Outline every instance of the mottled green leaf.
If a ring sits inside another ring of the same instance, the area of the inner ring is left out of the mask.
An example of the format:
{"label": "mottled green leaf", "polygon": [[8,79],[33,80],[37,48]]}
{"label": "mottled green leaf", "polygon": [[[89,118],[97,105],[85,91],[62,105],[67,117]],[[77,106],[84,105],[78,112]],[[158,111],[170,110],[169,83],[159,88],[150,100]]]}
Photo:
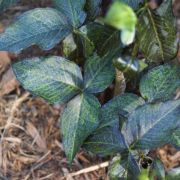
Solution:
{"label": "mottled green leaf", "polygon": [[137,179],[137,177],[140,172],[140,168],[137,162],[134,158],[132,154],[129,152],[124,152],[126,153],[122,153],[121,156],[119,155],[115,157],[114,158],[111,163],[110,167],[109,168],[109,173],[108,173],[111,180],[130,179]]}
{"label": "mottled green leaf", "polygon": [[52,48],[71,32],[68,25],[65,19],[57,10],[49,8],[37,8],[32,10],[31,10],[24,13],[17,18],[15,22],[8,27],[5,31],[5,32],[0,34],[0,50],[9,51],[17,53],[26,48],[34,44],[36,44],[45,50],[48,50]]}
{"label": "mottled green leaf", "polygon": [[74,35],[73,33],[75,41],[78,48],[77,49],[79,55],[83,57],[88,58],[93,54],[95,47],[93,43],[84,32],[81,31],[82,27],[80,30],[74,31]]}
{"label": "mottled green leaf", "polygon": [[162,3],[160,7],[154,10],[152,10],[148,7],[139,15],[139,19],[137,29],[137,36],[138,42],[140,46],[140,50],[149,62],[157,62],[168,61],[172,59],[176,56],[178,48],[177,33],[176,23],[176,19],[173,14],[172,7],[172,0],[167,0]]}
{"label": "mottled green leaf", "polygon": [[98,129],[85,141],[84,145],[85,149],[95,154],[103,156],[111,155],[116,153],[124,151],[127,148],[124,141],[124,138],[120,132],[117,128],[107,127],[103,127],[105,128]]}
{"label": "mottled green leaf", "polygon": [[150,170],[150,176],[152,179],[165,180],[165,169],[163,164],[160,159],[155,159]]}
{"label": "mottled green leaf", "polygon": [[86,138],[98,127],[99,123],[99,115],[100,105],[98,101],[93,95],[86,94],[82,94],[77,96],[68,103],[66,108],[61,116],[61,130],[63,138],[63,143],[65,150],[66,155],[70,161],[72,161],[75,155]]}
{"label": "mottled green leaf", "polygon": [[123,3],[120,1],[115,1],[111,6],[106,16],[105,21],[108,24],[112,26],[117,29],[122,31],[121,35],[121,39],[124,44],[127,45],[131,44],[133,42],[135,35],[135,27],[137,22],[137,18],[135,13],[134,12],[129,6],[124,3]]}
{"label": "mottled green leaf", "polygon": [[120,119],[116,117],[120,115],[127,117],[131,114],[133,110],[137,108],[137,107],[142,105],[145,103],[143,99],[134,94],[126,93],[125,94],[114,97],[114,98],[104,105],[102,106],[101,113],[101,120],[102,118],[101,126],[112,126],[115,124],[117,124],[117,120],[119,120]]}
{"label": "mottled green leaf", "polygon": [[123,72],[124,75],[126,79],[126,81],[129,80],[133,79],[138,76],[139,73],[144,70],[147,66],[147,65],[143,60],[135,59],[131,57],[125,56],[127,57],[120,57],[114,60],[114,64],[116,68],[122,72]]}
{"label": "mottled green leaf", "polygon": [[164,103],[151,104],[147,104],[143,106],[138,108],[130,115],[129,119],[125,123],[122,129],[123,134],[125,137],[127,142],[132,148],[143,149],[152,149],[158,147],[167,143],[172,143],[173,133],[175,131],[180,128],[180,100],[176,100],[178,101],[168,101]]}
{"label": "mottled green leaf", "polygon": [[19,0],[0,0],[0,11],[3,11],[9,7],[16,4]]}
{"label": "mottled green leaf", "polygon": [[13,64],[13,69],[17,78],[25,89],[31,92],[36,95],[41,97],[51,103],[62,103],[66,102],[76,95],[78,93],[82,90],[80,90],[83,81],[81,72],[79,67],[74,63],[65,59],[60,57],[52,56],[53,57],[43,58],[38,58],[26,59]]}
{"label": "mottled green leaf", "polygon": [[90,21],[92,21],[100,14],[101,10],[100,6],[102,2],[102,0],[87,0],[86,2],[85,9],[87,13],[87,19]]}
{"label": "mottled green leaf", "polygon": [[64,14],[65,18],[66,16],[70,24],[74,27],[78,27],[83,24],[83,21],[84,23],[86,17],[86,13],[83,11],[86,1],[87,0],[75,0],[77,1],[71,0],[53,0],[55,7],[63,14]]}
{"label": "mottled green leaf", "polygon": [[106,56],[103,58],[98,57],[100,56],[95,55],[91,57],[86,61],[86,62],[84,70],[84,87],[85,91],[92,93],[98,93],[104,91],[112,82],[115,76],[115,70],[112,63],[112,57],[110,56]]}
{"label": "mottled green leaf", "polygon": [[[81,33],[80,39],[78,39],[82,41],[77,41],[78,47],[78,49],[83,49],[84,52],[88,52],[89,47],[93,50],[95,46],[96,53],[101,56],[106,55],[104,54],[109,54],[116,49],[118,49],[122,46],[121,39],[121,35],[119,31],[107,26],[99,24],[100,23],[90,23],[84,26],[83,26],[79,29]],[[77,35],[78,37],[78,34]]]}
{"label": "mottled green leaf", "polygon": [[137,10],[140,5],[141,4],[142,4],[146,1],[144,0],[120,0],[125,3],[126,3],[135,10]]}
{"label": "mottled green leaf", "polygon": [[173,132],[172,143],[174,145],[178,148],[180,149],[180,127],[176,129],[177,130]]}
{"label": "mottled green leaf", "polygon": [[156,67],[151,70],[145,75],[143,77],[140,82],[140,91],[142,96],[149,101],[161,100],[165,100],[170,99],[174,97],[176,93],[176,90],[179,86],[180,88],[180,67],[177,63],[177,65],[173,64],[164,64],[166,65],[161,65]]}

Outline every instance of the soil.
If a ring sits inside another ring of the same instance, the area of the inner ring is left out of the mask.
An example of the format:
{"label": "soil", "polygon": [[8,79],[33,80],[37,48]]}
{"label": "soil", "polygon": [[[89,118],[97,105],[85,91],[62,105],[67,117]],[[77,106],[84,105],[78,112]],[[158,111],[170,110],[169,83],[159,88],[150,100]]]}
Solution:
{"label": "soil", "polygon": [[[64,153],[59,126],[59,120],[62,109],[63,111],[63,106],[57,106],[50,105],[40,98],[34,97],[17,85],[17,82],[13,79],[14,86],[8,91],[9,86],[6,87],[7,92],[0,96],[0,175],[0,179],[5,180],[59,180],[63,179],[74,180],[107,180],[107,165],[110,158],[101,158],[88,153],[82,150],[78,153],[71,165],[67,160]],[[18,6],[13,7],[1,15],[0,20],[0,27],[6,27],[18,15],[23,12],[36,7],[48,7],[52,5],[50,0],[39,1],[33,0],[28,1],[26,0],[22,0]],[[171,168],[180,166],[180,152],[169,144],[152,152],[153,156],[157,156],[161,158],[167,170],[171,169]],[[6,57],[12,60],[20,59],[26,57],[56,55],[61,55],[62,50],[60,43],[56,47],[49,51],[45,52],[36,46],[31,47],[25,50],[18,56],[5,54]],[[0,66],[0,82],[2,80],[9,70],[10,64],[9,60],[5,60],[5,65]],[[177,0],[175,8],[175,15],[180,17],[180,2]],[[0,85],[3,86],[9,83],[12,85],[12,75],[8,80],[4,80],[5,83]],[[81,175],[74,175],[72,173],[80,171]],[[91,169],[85,169],[89,167]]]}

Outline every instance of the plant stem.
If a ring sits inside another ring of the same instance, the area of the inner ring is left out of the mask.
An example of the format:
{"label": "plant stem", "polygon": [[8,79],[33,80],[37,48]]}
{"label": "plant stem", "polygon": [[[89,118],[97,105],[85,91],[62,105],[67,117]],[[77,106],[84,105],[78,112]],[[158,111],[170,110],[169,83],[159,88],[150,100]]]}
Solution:
{"label": "plant stem", "polygon": [[119,95],[123,93],[125,91],[126,87],[125,79],[123,73],[116,68],[116,73],[115,84],[114,93],[114,97]]}

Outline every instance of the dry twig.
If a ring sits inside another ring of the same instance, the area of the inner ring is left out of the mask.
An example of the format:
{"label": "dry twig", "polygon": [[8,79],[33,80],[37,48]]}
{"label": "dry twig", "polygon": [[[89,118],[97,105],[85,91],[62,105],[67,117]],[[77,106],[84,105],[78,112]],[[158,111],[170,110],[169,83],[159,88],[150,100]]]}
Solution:
{"label": "dry twig", "polygon": [[86,168],[76,172],[68,174],[68,175],[62,178],[61,179],[61,180],[65,179],[69,180],[71,178],[75,176],[77,176],[88,173],[99,170],[99,169],[108,167],[109,165],[109,161],[107,161],[98,165],[92,166],[88,168]]}

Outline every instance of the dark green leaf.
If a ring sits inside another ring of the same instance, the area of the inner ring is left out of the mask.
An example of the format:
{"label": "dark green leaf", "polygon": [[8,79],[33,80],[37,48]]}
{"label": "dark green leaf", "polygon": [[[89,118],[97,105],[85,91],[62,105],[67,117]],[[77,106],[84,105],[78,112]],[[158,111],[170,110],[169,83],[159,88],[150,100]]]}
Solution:
{"label": "dark green leaf", "polygon": [[72,161],[75,155],[86,138],[98,127],[99,123],[99,115],[100,105],[98,101],[93,95],[86,94],[82,94],[77,96],[68,103],[66,108],[61,116],[61,130],[63,138],[63,142],[65,150],[66,155],[70,161]]}
{"label": "dark green leaf", "polygon": [[0,11],[3,11],[9,7],[16,4],[19,0],[1,0],[0,3]]}
{"label": "dark green leaf", "polygon": [[92,21],[100,14],[101,10],[100,6],[102,2],[102,0],[87,0],[86,2],[85,9],[87,13],[87,19],[90,21]]}
{"label": "dark green leaf", "polygon": [[173,98],[175,96],[176,90],[180,85],[180,66],[178,65],[174,65],[167,64],[163,65],[156,67],[148,72],[141,80],[140,85],[140,91],[142,96],[150,101],[161,100],[165,100]]}
{"label": "dark green leaf", "polygon": [[135,10],[137,10],[140,5],[141,4],[145,2],[145,0],[120,0],[125,3],[126,3],[130,6]]}
{"label": "dark green leaf", "polygon": [[137,29],[138,33],[137,37],[140,48],[141,51],[149,62],[157,62],[168,61],[172,59],[176,56],[178,48],[176,21],[176,20],[173,14],[172,7],[172,0],[166,0],[168,1],[164,1],[158,9],[154,10],[152,10],[148,7],[140,14]]}
{"label": "dark green leaf", "polygon": [[179,147],[180,150],[180,127],[178,128],[173,132],[172,143],[174,145],[177,147]]}
{"label": "dark green leaf", "polygon": [[120,132],[117,128],[107,127],[99,129],[97,129],[94,133],[94,134],[89,137],[85,142],[84,145],[85,149],[95,154],[103,156],[111,155],[116,153],[124,151],[127,148],[124,141],[124,138]]}
{"label": "dark green leaf", "polygon": [[158,147],[167,143],[172,143],[173,133],[176,129],[180,128],[180,100],[176,100],[178,101],[168,101],[164,103],[150,104],[145,105],[136,109],[130,116],[128,120],[129,121],[126,121],[122,129],[123,134],[126,138],[127,143],[133,148],[142,149],[152,149]]}
{"label": "dark green leaf", "polygon": [[143,70],[147,67],[147,63],[146,65],[143,61],[144,60],[134,59],[131,57],[126,57],[122,58],[120,57],[116,59],[115,58],[114,63],[115,66],[118,70],[122,71],[127,81],[128,80],[133,79]]}
{"label": "dark green leaf", "polygon": [[[120,36],[121,36],[120,32],[118,30],[114,30],[114,29],[107,26],[102,25],[97,23],[91,23],[84,26],[79,29],[82,34],[81,35],[79,40],[83,41],[82,42],[78,41],[77,42],[79,48],[77,49],[83,49],[84,52],[88,52],[87,50],[87,46],[88,48],[90,44],[91,45],[91,49],[95,47],[96,50],[98,55],[102,56],[106,54],[109,54],[116,49],[119,49],[122,45]],[[85,39],[83,40],[82,38],[84,37]],[[85,43],[86,41],[86,45]],[[77,35],[78,37],[78,34]]]}
{"label": "dark green leaf", "polygon": [[92,93],[98,93],[104,91],[112,82],[115,76],[115,70],[112,63],[112,57],[110,56],[106,56],[103,58],[98,57],[100,56],[95,55],[91,57],[86,61],[86,62],[84,70],[84,87],[85,91]]}
{"label": "dark green leaf", "polygon": [[95,48],[93,43],[84,32],[81,31],[81,30],[83,27],[79,30],[73,32],[75,33],[73,35],[78,48],[77,49],[79,55],[83,57],[88,58],[93,54],[94,50],[94,48]]}
{"label": "dark green leaf", "polygon": [[152,168],[150,170],[150,177],[154,179],[163,180],[165,180],[165,169],[163,163],[162,164],[161,160],[157,159],[155,159],[152,165]]}
{"label": "dark green leaf", "polygon": [[86,13],[83,11],[86,1],[87,0],[75,0],[77,1],[71,0],[53,0],[54,3],[57,9],[66,17],[67,17],[68,20],[70,24],[74,27],[78,27],[83,24],[83,21],[84,23],[86,17]]}
{"label": "dark green leaf", "polygon": [[116,122],[120,119],[116,116],[122,115],[126,117],[128,117],[128,115],[132,113],[133,110],[137,108],[137,107],[142,105],[145,103],[143,99],[134,94],[126,93],[125,94],[118,96],[114,97],[114,98],[104,105],[103,106],[101,110],[101,120],[102,118],[101,126],[115,126],[113,125],[118,123]]}
{"label": "dark green leaf", "polygon": [[81,72],[78,66],[72,62],[60,57],[52,56],[53,57],[45,58],[38,58],[26,59],[17,63],[13,64],[13,69],[17,78],[20,82],[24,88],[28,90],[34,94],[40,96],[48,101],[48,102],[53,103],[61,103],[61,104],[68,101],[69,100],[82,90],[80,90],[83,81]]}
{"label": "dark green leaf", "polygon": [[122,153],[121,156],[117,156],[113,159],[111,164],[109,168],[109,176],[111,180],[130,179],[128,180],[132,179],[136,180],[139,173],[140,173],[140,169],[138,164],[136,160],[135,160],[133,156],[129,151],[129,153],[125,152],[127,153]]}
{"label": "dark green leaf", "polygon": [[0,34],[0,50],[9,51],[17,53],[26,48],[34,44],[38,45],[45,50],[48,50],[52,48],[71,32],[66,21],[64,17],[60,15],[60,13],[54,9],[48,8],[36,8],[36,9],[26,12],[16,19],[16,21],[5,30],[5,32]]}

